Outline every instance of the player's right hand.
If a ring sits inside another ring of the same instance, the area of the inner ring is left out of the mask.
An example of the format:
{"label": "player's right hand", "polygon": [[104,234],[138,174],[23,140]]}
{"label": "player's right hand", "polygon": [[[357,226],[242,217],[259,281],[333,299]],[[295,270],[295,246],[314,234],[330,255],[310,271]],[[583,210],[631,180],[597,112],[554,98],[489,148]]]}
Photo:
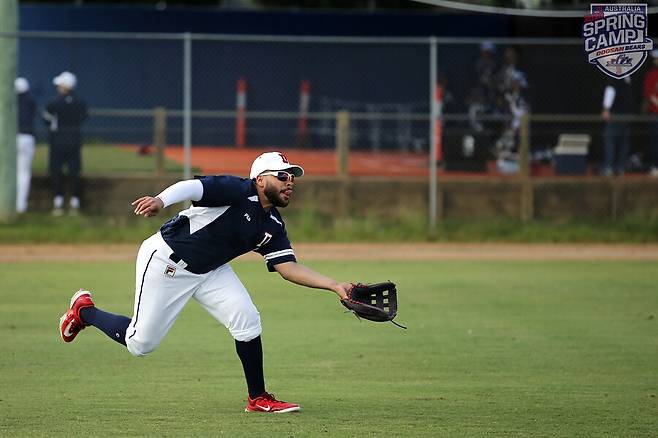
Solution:
{"label": "player's right hand", "polygon": [[145,196],[133,201],[131,205],[135,206],[134,214],[138,215],[142,215],[146,217],[150,217],[155,216],[164,208],[164,204],[162,200],[157,197]]}

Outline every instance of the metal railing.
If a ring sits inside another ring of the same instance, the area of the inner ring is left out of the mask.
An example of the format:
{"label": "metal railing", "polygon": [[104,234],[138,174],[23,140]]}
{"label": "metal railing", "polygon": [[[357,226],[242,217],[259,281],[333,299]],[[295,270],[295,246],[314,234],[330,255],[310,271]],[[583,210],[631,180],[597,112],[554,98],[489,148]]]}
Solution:
{"label": "metal railing", "polygon": [[[242,116],[251,124],[246,147],[283,147],[295,145],[296,124],[302,116],[308,123],[308,132],[315,139],[305,146],[339,151],[414,152],[426,156],[430,227],[434,227],[440,214],[437,201],[440,178],[446,178],[440,167],[451,159],[447,154],[469,135],[473,118],[463,103],[474,78],[469,76],[483,40],[479,38],[409,38],[329,37],[81,32],[21,32],[0,34],[0,38],[19,38],[20,72],[32,81],[42,103],[52,91],[51,78],[65,68],[75,71],[80,80],[80,92],[92,108],[86,130],[91,137],[119,142],[154,143],[159,151],[156,173],[163,173],[162,154],[167,144],[183,144],[183,177],[191,176],[193,144],[232,145],[235,120]],[[532,177],[526,170],[533,150],[541,143],[549,143],[563,131],[600,131],[600,91],[586,87],[603,76],[585,61],[580,39],[535,39],[493,38],[488,41],[498,47],[523,49],[520,66],[528,72],[530,109],[515,134],[520,179]],[[510,114],[480,113],[476,121],[491,124],[491,138],[499,136],[503,126],[513,122]],[[239,78],[249,79],[249,105],[243,112],[235,106],[234,85]],[[312,92],[311,105],[302,112],[295,84],[310,78],[316,92]],[[646,115],[613,116],[613,120],[628,121],[638,128],[654,120]],[[548,126],[550,139],[539,142],[540,126]],[[569,65],[569,77],[562,79],[564,63]],[[555,94],[558,86],[565,87],[564,95]],[[475,147],[493,149],[491,143]],[[452,105],[447,97],[452,93]]]}

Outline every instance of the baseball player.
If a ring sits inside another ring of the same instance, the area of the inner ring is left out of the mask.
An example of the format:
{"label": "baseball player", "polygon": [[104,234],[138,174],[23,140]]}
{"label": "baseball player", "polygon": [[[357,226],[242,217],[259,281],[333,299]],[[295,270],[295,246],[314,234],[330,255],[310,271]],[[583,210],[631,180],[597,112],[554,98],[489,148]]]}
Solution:
{"label": "baseball player", "polygon": [[293,191],[295,179],[305,173],[300,166],[292,164],[280,152],[268,152],[257,157],[252,164],[249,179],[232,176],[204,176],[176,183],[154,197],[144,196],[132,202],[135,214],[149,217],[157,215],[164,207],[191,199],[193,205],[164,223],[158,232],[143,242],[137,255],[134,312],[132,318],[106,312],[94,306],[90,291],[80,290],[72,296],[69,309],[60,319],[60,335],[65,342],[70,342],[87,326],[95,326],[117,342],[125,346],[133,356],[143,356],[154,350],[161,342],[190,298],[194,298],[216,319],[227,328],[235,340],[236,349],[243,366],[248,390],[248,400],[245,411],[279,413],[300,411],[300,405],[278,400],[265,390],[260,316],[247,291],[227,262],[244,253],[255,251],[262,255],[270,272],[276,271],[286,280],[309,287],[333,291],[341,299],[346,299],[351,284],[337,281],[320,274],[298,263],[286,233],[284,222],[277,208],[288,206]]}
{"label": "baseball player", "polygon": [[28,202],[31,179],[31,169],[35,148],[34,121],[36,110],[36,103],[34,98],[30,92],[29,82],[24,77],[19,77],[15,79],[15,88],[17,96],[18,118],[17,149],[17,169],[16,167],[17,178],[16,212],[20,213],[25,213],[28,207]]}

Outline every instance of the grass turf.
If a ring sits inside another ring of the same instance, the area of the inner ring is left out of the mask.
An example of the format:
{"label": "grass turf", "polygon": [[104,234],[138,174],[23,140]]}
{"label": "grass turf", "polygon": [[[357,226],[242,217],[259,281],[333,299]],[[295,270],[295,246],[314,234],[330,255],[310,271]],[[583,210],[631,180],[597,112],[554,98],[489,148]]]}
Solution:
{"label": "grass turf", "polygon": [[[137,172],[152,173],[156,171],[156,157],[154,153],[146,155],[139,155],[133,148],[88,142],[83,145],[82,152],[82,163],[83,173],[89,174],[116,173],[133,173]],[[44,144],[40,144],[36,147],[32,165],[33,172],[48,172],[48,161],[49,147]],[[164,159],[164,172],[182,175],[182,166],[174,161]]]}
{"label": "grass turf", "polygon": [[[468,221],[444,220],[438,225],[437,236],[430,239],[426,222],[422,214],[397,219],[377,217],[356,218],[347,220],[336,220],[305,209],[285,211],[286,227],[292,240],[296,242],[394,242],[399,241],[488,242],[601,243],[649,243],[658,242],[658,220],[647,218],[628,218],[623,220],[581,223],[555,224],[539,221],[526,224],[512,220],[486,221]],[[116,216],[88,215],[57,217],[41,213],[27,213],[8,223],[0,223],[0,243],[63,243],[67,244],[86,243],[131,243],[138,245],[144,238],[157,230],[165,220],[176,215],[181,207],[170,207],[157,218],[147,220],[133,215],[128,199],[125,214]]]}
{"label": "grass turf", "polygon": [[73,291],[80,286],[93,288],[98,307],[128,315],[132,312],[134,271],[131,263],[21,263],[0,265],[3,295],[0,310],[2,353],[0,376],[0,436],[250,436],[266,434],[274,436],[655,436],[658,383],[655,372],[658,361],[658,295],[654,292],[658,269],[656,262],[311,262],[309,266],[338,278],[371,281],[390,279],[397,281],[400,292],[399,322],[409,326],[407,332],[388,324],[361,322],[344,313],[332,294],[294,286],[267,272],[261,262],[236,262],[234,266],[260,310],[263,319],[266,374],[269,389],[282,398],[302,404],[302,414],[273,415],[244,413],[245,384],[231,337],[199,306],[191,301],[158,350],[145,358],[135,358],[94,328],[86,329],[71,345],[60,341],[56,325]]}

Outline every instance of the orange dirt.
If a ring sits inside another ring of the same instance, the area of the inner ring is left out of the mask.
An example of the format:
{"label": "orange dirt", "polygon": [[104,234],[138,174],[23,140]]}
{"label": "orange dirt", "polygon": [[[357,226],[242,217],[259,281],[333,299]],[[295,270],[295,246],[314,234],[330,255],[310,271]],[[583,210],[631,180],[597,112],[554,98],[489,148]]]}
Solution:
{"label": "orange dirt", "polygon": [[[350,152],[348,172],[352,175],[387,175],[426,176],[428,172],[428,158],[426,154],[404,153],[390,153]],[[237,149],[233,147],[210,147],[194,146],[191,152],[191,166],[201,169],[203,174],[221,174],[246,175],[251,162],[260,154],[272,149],[262,148]],[[300,163],[307,173],[311,175],[336,175],[336,155],[334,151],[318,150],[282,149],[283,153],[294,163]],[[179,163],[183,163],[183,149],[179,147],[167,147],[165,151],[166,158]]]}

